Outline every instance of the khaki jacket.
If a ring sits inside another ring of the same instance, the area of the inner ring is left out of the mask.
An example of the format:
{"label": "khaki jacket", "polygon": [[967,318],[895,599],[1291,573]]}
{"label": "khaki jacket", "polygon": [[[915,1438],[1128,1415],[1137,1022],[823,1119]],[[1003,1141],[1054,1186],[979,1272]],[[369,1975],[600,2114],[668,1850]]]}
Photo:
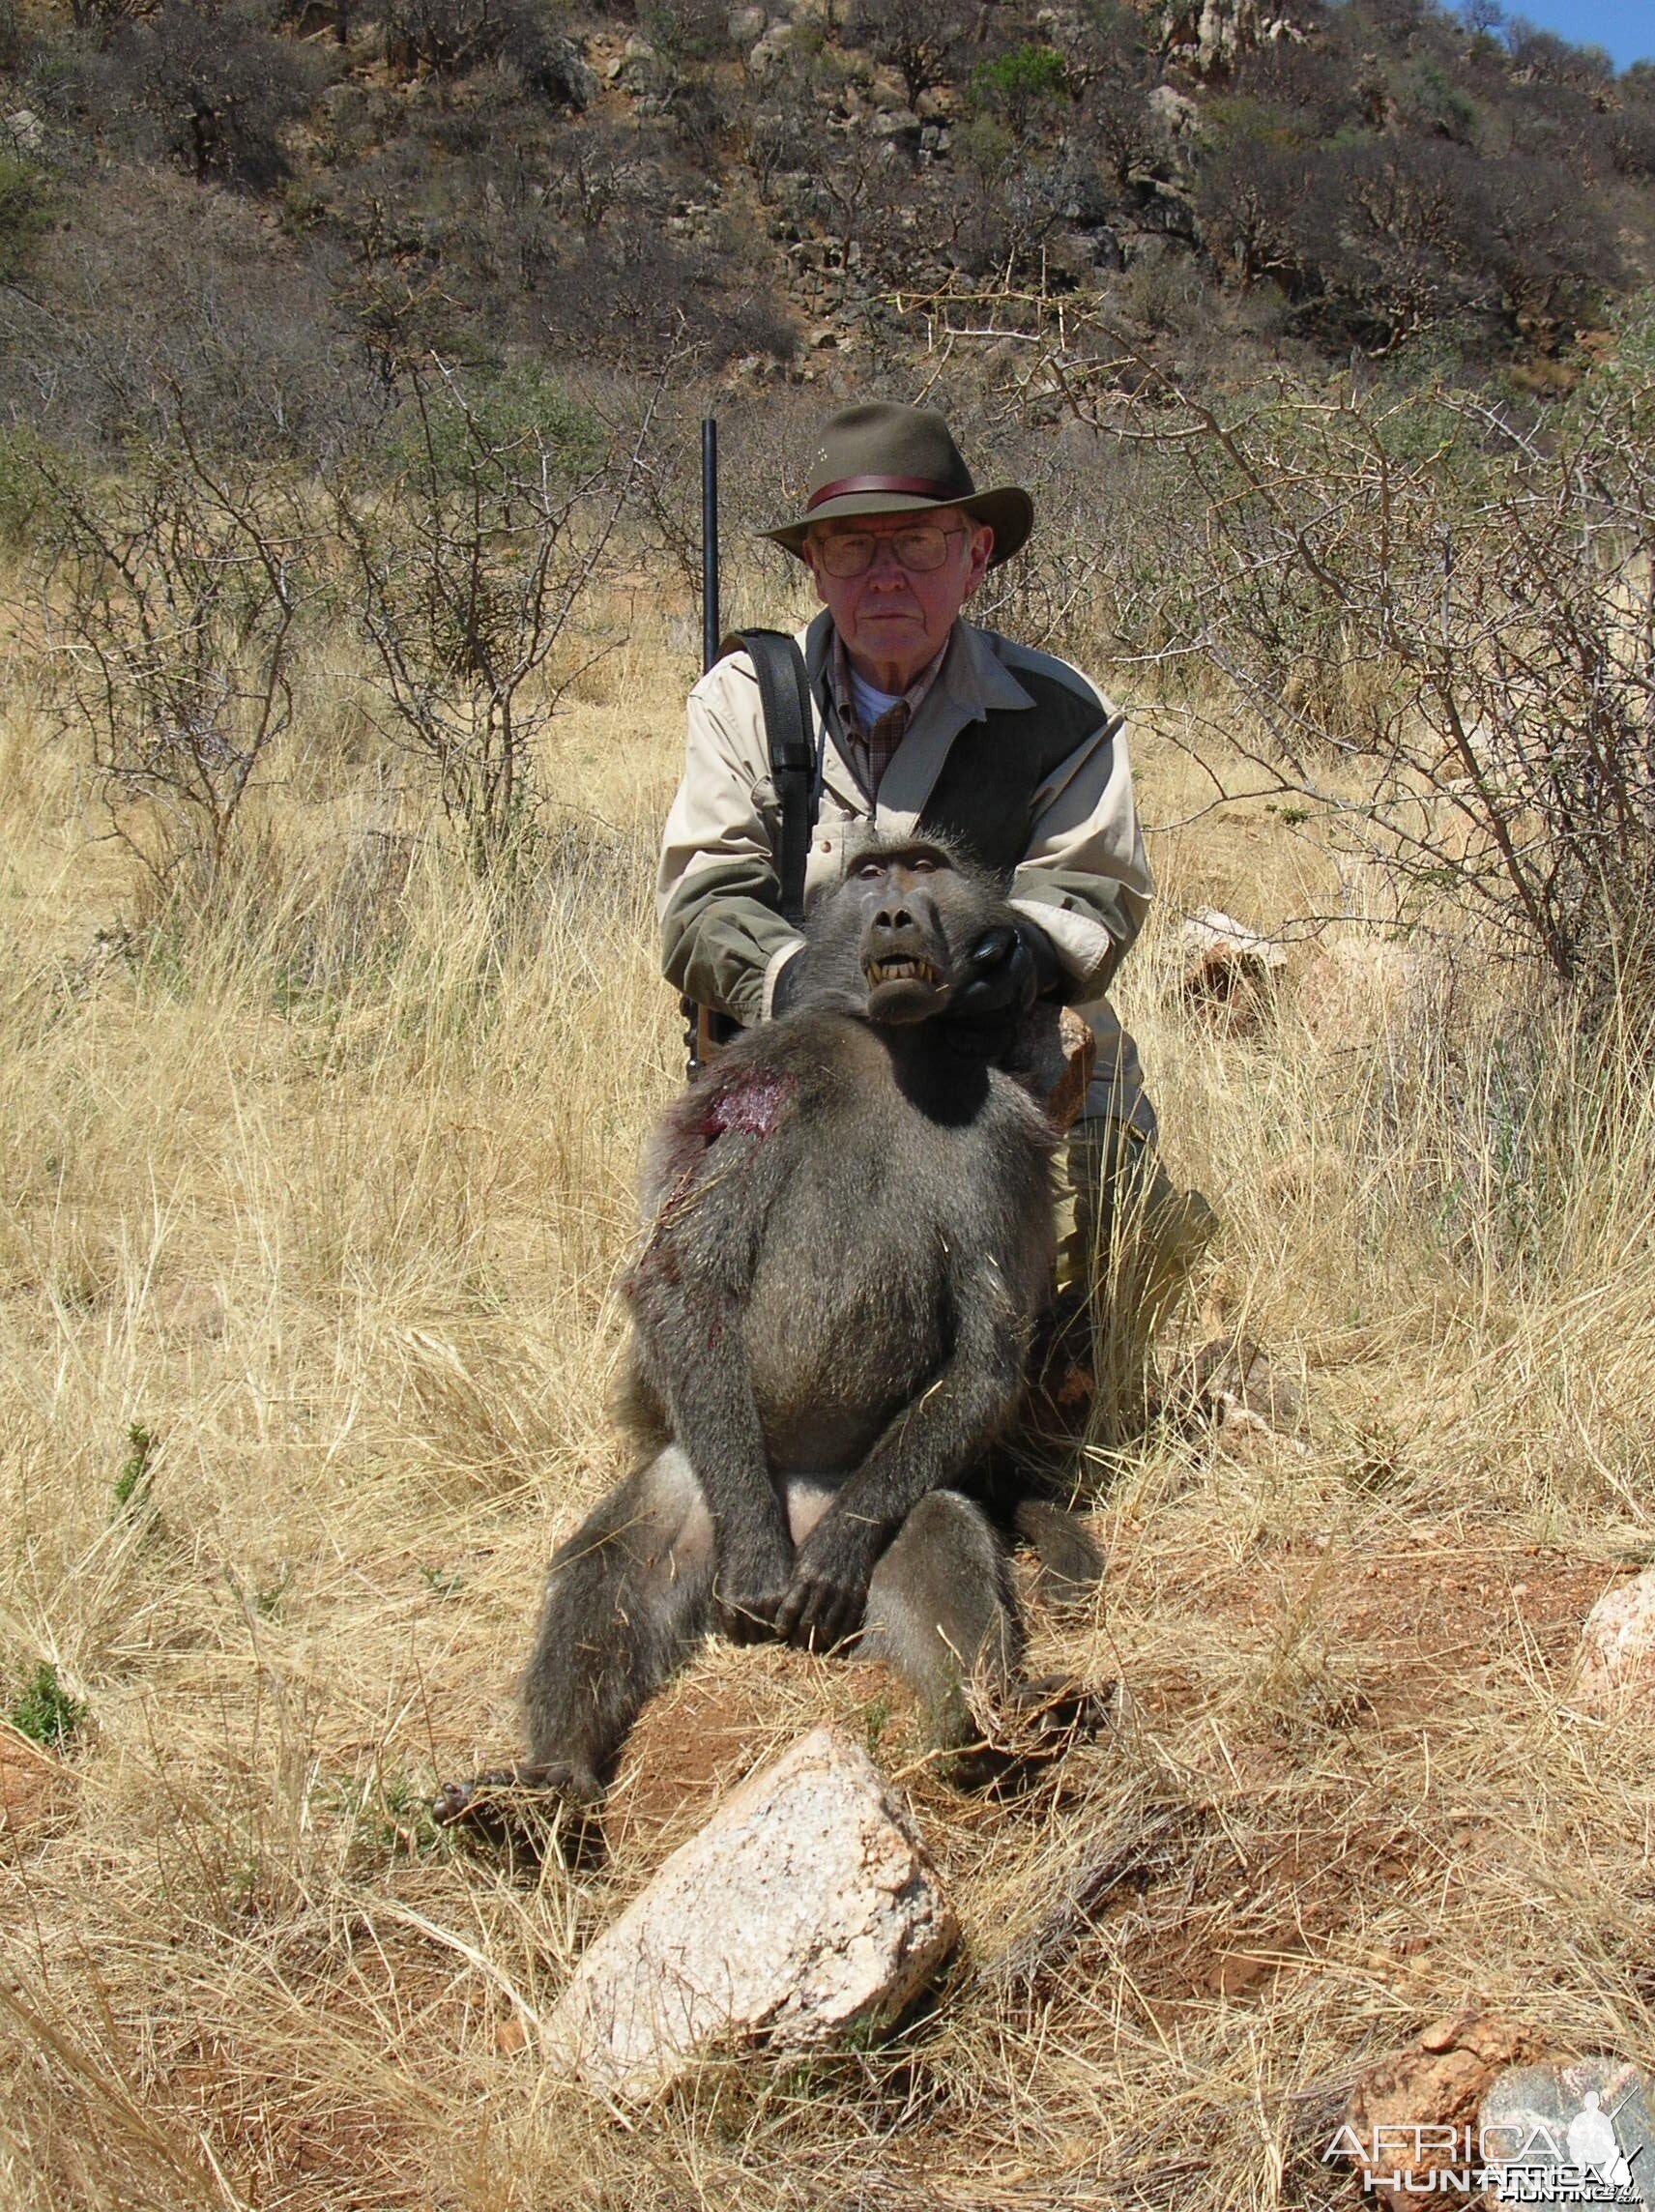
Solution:
{"label": "khaki jacket", "polygon": [[[837,881],[860,830],[899,837],[913,833],[958,733],[993,709],[1032,709],[1036,703],[1016,680],[1020,668],[1061,681],[1096,710],[1095,726],[1037,789],[1026,852],[1011,880],[1010,900],[1047,932],[1073,981],[1070,994],[1100,1038],[1097,1070],[1086,1108],[1088,1116],[1113,1115],[1155,1133],[1134,1048],[1102,994],[1139,930],[1153,889],[1134,804],[1123,717],[1076,669],[963,620],[956,624],[945,661],[883,777],[875,807],[838,745],[827,674],[831,624],[825,611],[798,638],[811,680],[815,745],[821,765],[818,815],[806,870],[807,894]],[[689,694],[686,768],[665,827],[657,894],[666,978],[700,1004],[726,1010],[747,1025],[769,1018],[776,975],[803,942],[779,912],[779,804],[771,779],[757,682],[749,656],[739,652],[716,663]]]}

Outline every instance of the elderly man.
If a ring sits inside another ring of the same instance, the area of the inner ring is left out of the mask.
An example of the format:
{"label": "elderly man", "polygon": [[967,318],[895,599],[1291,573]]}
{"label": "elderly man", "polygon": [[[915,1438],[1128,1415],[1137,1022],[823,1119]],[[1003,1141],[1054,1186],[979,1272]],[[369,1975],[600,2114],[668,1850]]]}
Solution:
{"label": "elderly man", "polygon": [[[1154,1158],[1155,1121],[1133,1047],[1104,993],[1139,930],[1152,890],[1133,799],[1122,715],[1071,665],[960,619],[986,573],[1023,546],[1033,524],[1030,495],[1013,485],[979,492],[941,414],[897,404],[865,402],[833,416],[815,458],[803,515],[765,535],[805,563],[825,609],[799,637],[811,686],[817,804],[805,887],[835,881],[859,831],[945,835],[1007,877],[1019,925],[982,943],[962,1010],[988,1019],[1017,1011],[1049,993],[1078,1005],[1098,1034],[1097,1071],[1069,1149],[1070,1201],[1061,1227],[1060,1280],[1084,1289],[1123,1187],[1135,1188],[1185,1247],[1212,1219],[1199,1199],[1176,1200]],[[686,769],[665,829],[658,890],[666,977],[695,1001],[749,1025],[784,1012],[802,974],[803,943],[781,911],[777,859],[780,824],[755,672],[745,653],[732,654],[705,676],[690,694]]]}

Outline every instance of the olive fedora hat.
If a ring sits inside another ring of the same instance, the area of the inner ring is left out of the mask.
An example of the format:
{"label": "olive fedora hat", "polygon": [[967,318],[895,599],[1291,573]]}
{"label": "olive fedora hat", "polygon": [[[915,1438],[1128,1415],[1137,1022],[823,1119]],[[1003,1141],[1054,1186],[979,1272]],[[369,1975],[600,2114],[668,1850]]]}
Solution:
{"label": "olive fedora hat", "polygon": [[978,490],[941,412],[888,402],[864,402],[840,410],[828,422],[812,464],[803,516],[761,534],[800,558],[809,527],[830,519],[925,511],[933,508],[956,507],[995,531],[990,566],[1002,564],[1025,544],[1032,528],[1033,510],[1030,493],[1016,485]]}

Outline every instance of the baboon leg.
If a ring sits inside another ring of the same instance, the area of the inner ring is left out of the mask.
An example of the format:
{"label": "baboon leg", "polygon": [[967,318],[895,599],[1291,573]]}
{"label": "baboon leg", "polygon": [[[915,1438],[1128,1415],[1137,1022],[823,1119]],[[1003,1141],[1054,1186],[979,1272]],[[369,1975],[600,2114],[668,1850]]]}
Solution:
{"label": "baboon leg", "polygon": [[894,1664],[918,1693],[933,1742],[951,1750],[974,1741],[979,1733],[967,1692],[973,1681],[993,1699],[1008,1691],[1021,1653],[1022,1636],[1006,1556],[982,1509],[958,1493],[936,1490],[915,1505],[875,1569],[869,1587],[860,1650]]}
{"label": "baboon leg", "polygon": [[1046,1603],[1057,1609],[1084,1606],[1104,1577],[1105,1561],[1092,1536],[1074,1513],[1046,1500],[1026,1499],[1016,1506],[1014,1524],[1017,1536],[1033,1550],[1039,1564],[1035,1588]]}
{"label": "baboon leg", "polygon": [[521,1686],[529,1743],[529,1781],[538,1769],[546,1785],[595,1798],[608,1779],[622,1745],[644,1704],[680,1666],[708,1629],[713,1562],[712,1525],[702,1491],[682,1449],[672,1444],[612,1492],[556,1555],[550,1566],[536,1645]]}

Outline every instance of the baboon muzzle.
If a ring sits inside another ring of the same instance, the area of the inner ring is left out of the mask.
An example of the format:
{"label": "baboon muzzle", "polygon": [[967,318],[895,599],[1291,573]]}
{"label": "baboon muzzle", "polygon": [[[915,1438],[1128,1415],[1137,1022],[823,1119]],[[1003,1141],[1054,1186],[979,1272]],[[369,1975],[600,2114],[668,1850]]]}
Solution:
{"label": "baboon muzzle", "polygon": [[869,991],[868,1013],[872,1020],[887,1023],[922,1022],[938,1011],[946,998],[947,946],[935,903],[925,892],[912,888],[901,895],[888,898],[869,921],[861,967]]}

